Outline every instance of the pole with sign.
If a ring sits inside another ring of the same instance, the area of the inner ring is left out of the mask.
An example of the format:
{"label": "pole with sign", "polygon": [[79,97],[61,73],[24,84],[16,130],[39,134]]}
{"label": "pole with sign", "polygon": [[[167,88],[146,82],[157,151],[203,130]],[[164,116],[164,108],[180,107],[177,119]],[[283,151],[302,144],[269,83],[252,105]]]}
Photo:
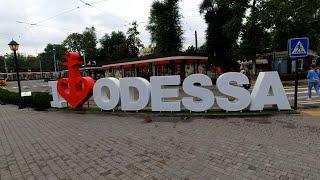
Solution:
{"label": "pole with sign", "polygon": [[[309,50],[309,38],[305,37],[301,38],[293,38],[288,41],[288,52],[290,57],[293,58],[304,58],[308,56]],[[296,59],[295,72],[295,85],[294,104],[294,110],[297,110],[298,108],[298,59]]]}

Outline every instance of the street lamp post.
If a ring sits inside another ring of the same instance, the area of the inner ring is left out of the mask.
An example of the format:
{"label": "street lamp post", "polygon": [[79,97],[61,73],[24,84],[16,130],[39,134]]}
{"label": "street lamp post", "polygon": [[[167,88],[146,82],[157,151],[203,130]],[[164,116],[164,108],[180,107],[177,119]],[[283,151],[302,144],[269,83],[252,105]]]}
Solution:
{"label": "street lamp post", "polygon": [[10,48],[14,53],[14,57],[16,69],[17,80],[18,84],[19,92],[19,101],[20,99],[19,105],[19,109],[23,109],[24,108],[23,103],[22,97],[21,94],[21,87],[19,73],[19,68],[16,52],[18,50],[19,46],[19,44],[13,40],[8,44]]}

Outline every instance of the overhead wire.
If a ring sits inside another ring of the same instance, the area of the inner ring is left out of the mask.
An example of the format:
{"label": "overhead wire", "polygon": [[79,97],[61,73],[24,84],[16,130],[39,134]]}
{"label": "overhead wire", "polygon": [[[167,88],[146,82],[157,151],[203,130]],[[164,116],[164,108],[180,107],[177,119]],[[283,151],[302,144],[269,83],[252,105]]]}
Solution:
{"label": "overhead wire", "polygon": [[[109,0],[101,0],[92,2],[88,2],[84,0],[75,0],[76,3],[77,1],[76,7],[61,12],[53,16],[48,17],[39,21],[33,22],[35,23],[28,22],[28,20],[25,12],[25,21],[15,21],[18,23],[28,25],[29,27],[25,32],[20,35],[20,38],[26,33],[33,27],[35,26],[40,27],[46,27],[51,28],[53,27],[41,25],[43,23],[60,16],[72,12],[81,8],[85,6],[88,6],[97,10],[103,13],[107,13],[102,10],[98,8],[93,4],[95,4],[107,1]],[[53,29],[63,30],[71,32],[75,30],[71,30],[66,28],[58,28],[54,27]],[[186,22],[184,23],[190,28],[187,28],[187,31],[193,31],[194,27],[190,27],[188,23]],[[123,26],[127,27],[130,23],[127,20],[123,19],[120,19],[125,22],[125,25]],[[185,16],[188,18],[201,18],[201,16]],[[142,21],[138,23],[144,24],[148,22]],[[142,35],[142,34],[139,36],[149,36],[147,35]],[[82,5],[77,3],[80,2],[82,3]],[[101,31],[96,31],[99,32],[103,32]],[[206,28],[202,28],[200,29],[204,29]],[[20,0],[22,1],[24,0]]]}
{"label": "overhead wire", "polygon": [[81,7],[86,6],[84,5],[82,6],[78,6],[74,8],[64,11],[58,14],[47,18],[42,20],[32,24],[36,25],[47,21],[48,21],[64,14],[66,14],[81,8]]}
{"label": "overhead wire", "polygon": [[[28,20],[27,14],[23,4],[24,4],[23,0],[20,0],[21,9],[22,9],[21,11],[23,15],[22,14],[23,18],[22,19],[27,22]],[[21,32],[18,36],[18,33],[17,33],[11,37],[14,38],[15,38],[17,35],[20,40],[21,38],[25,33],[26,32],[30,29],[29,28],[28,26],[24,26],[24,28],[23,32]]]}
{"label": "overhead wire", "polygon": [[[22,24],[23,24],[31,26],[23,32],[23,33],[19,35],[19,39],[20,38],[33,26],[42,26],[44,25],[39,25],[42,23],[48,21],[57,17],[71,12],[81,8],[87,5],[78,6],[78,4],[76,7],[68,10],[66,10],[62,12],[55,15],[33,23],[28,22],[26,18],[25,17],[25,21],[16,21],[17,23]],[[96,1],[89,3],[92,4],[100,3],[107,0],[99,0],[101,1]],[[71,31],[73,30],[63,29],[65,30]],[[62,29],[64,28],[60,28]]]}
{"label": "overhead wire", "polygon": [[[26,29],[19,35],[18,36],[20,40],[30,29],[31,29],[36,26],[42,28],[40,27],[45,27],[55,29],[67,31],[71,32],[75,30],[73,30],[65,28],[53,28],[49,26],[45,26],[41,24],[43,23],[50,20],[62,15],[67,14],[71,12],[81,8],[90,4],[91,7],[95,7],[91,4],[95,4],[103,2],[108,0],[101,0],[92,2],[82,5],[78,5],[78,1],[76,1],[77,5],[77,6],[71,9],[66,10],[53,16],[48,17],[39,21],[37,21],[33,23],[29,22],[27,17],[26,13],[22,4],[23,3],[22,0],[21,1],[21,7],[23,8],[24,16],[24,21],[17,20],[16,23],[22,24],[25,25]],[[15,38],[18,35],[14,35]],[[99,10],[102,12],[104,11]],[[7,34],[6,34],[4,35],[9,35]],[[98,9],[97,7],[96,9]],[[2,32],[1,34],[3,34]]]}
{"label": "overhead wire", "polygon": [[[105,11],[101,10],[92,4],[94,4],[98,2],[93,2],[89,3],[83,0],[78,0],[85,5],[93,8],[99,11],[104,14],[107,13]],[[123,19],[120,19],[126,23],[124,26],[128,26],[128,24],[130,24],[127,20]],[[109,1],[107,0],[102,0],[105,1]]]}
{"label": "overhead wire", "polygon": [[[40,24],[55,18],[62,15],[66,14],[81,8],[85,6],[91,6],[89,7],[94,8],[99,11],[103,13],[106,13],[95,6],[92,4],[95,4],[107,1],[109,0],[102,0],[91,2],[87,2],[83,0],[79,0],[75,2],[80,2],[84,4],[82,5],[78,5],[74,8],[67,10],[64,11],[55,15],[44,19],[33,23],[26,21],[15,21],[18,23],[27,25],[32,26],[44,26],[42,25],[38,25]],[[120,19],[126,23],[122,26],[124,27],[128,27],[129,23],[130,24],[127,20],[122,19]],[[63,30],[71,31],[73,30],[65,29]],[[22,33],[22,34],[18,36],[21,37],[21,36],[26,33]],[[31,28],[29,27],[30,28],[26,30],[28,30]],[[146,22],[141,22],[144,23]],[[99,32],[98,30],[97,32]]]}
{"label": "overhead wire", "polygon": [[[38,21],[34,23],[30,23],[26,21],[24,22],[31,25],[37,25],[44,22],[48,21],[57,17],[71,12],[81,8],[87,5],[85,4],[83,5],[78,6],[78,5],[75,7],[61,12],[53,16],[48,17],[42,20]],[[89,3],[91,4],[95,4],[100,3],[105,1],[107,0],[99,0],[101,1],[96,1]]]}

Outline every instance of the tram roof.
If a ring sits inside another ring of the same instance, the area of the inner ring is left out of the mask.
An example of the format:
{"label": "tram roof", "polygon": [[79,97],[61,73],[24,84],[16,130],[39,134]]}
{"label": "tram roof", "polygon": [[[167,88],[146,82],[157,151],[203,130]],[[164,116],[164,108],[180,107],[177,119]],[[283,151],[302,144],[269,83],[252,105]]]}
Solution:
{"label": "tram roof", "polygon": [[146,63],[151,63],[165,61],[182,60],[186,60],[184,61],[191,60],[208,60],[208,57],[202,56],[174,56],[170,57],[166,57],[158,58],[144,60],[140,60],[125,62],[110,64],[101,66],[104,67],[108,67],[121,66],[130,65]]}

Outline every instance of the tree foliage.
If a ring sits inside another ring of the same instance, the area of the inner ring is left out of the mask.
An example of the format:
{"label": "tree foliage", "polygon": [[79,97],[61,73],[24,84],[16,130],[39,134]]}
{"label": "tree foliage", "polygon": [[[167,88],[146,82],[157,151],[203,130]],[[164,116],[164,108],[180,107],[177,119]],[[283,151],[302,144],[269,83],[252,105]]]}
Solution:
{"label": "tree foliage", "polygon": [[105,34],[100,41],[102,48],[101,46],[100,53],[100,57],[101,59],[105,59],[108,61],[113,61],[121,59],[124,59],[128,57],[129,50],[127,44],[126,40],[126,36],[123,32],[119,31],[120,32],[112,32],[111,35]]}
{"label": "tree foliage", "polygon": [[180,20],[181,16],[179,12],[179,8],[178,4],[179,0],[170,0],[158,1],[158,0],[153,2],[150,12],[149,20],[149,24],[146,29],[151,33],[151,40],[155,45],[155,53],[177,52],[181,50],[182,46],[182,42],[183,40],[182,35],[183,33]]}
{"label": "tree foliage", "polygon": [[[19,53],[17,53],[17,57],[19,68],[20,71],[24,71],[26,72],[30,70],[33,71],[39,71],[39,62],[37,58],[37,57],[29,55],[29,56],[24,55]],[[8,72],[16,72],[16,68],[15,64],[14,57],[13,53],[9,54],[7,54],[2,57],[0,57],[0,71],[1,73],[5,73],[6,71],[5,72],[4,60],[6,63]]]}
{"label": "tree foliage", "polygon": [[254,0],[250,8],[251,12],[243,29],[241,47],[241,54],[245,59],[254,60],[256,54],[269,51],[286,51],[287,47],[288,39],[296,37],[310,37],[310,48],[319,52],[320,40],[320,22],[319,20],[320,4],[318,0],[309,0],[305,1],[297,0],[271,0],[267,1],[259,0]]}
{"label": "tree foliage", "polygon": [[287,43],[288,39],[295,37],[302,37],[306,36],[310,38],[310,42],[311,48],[315,50],[319,47],[320,31],[320,5],[319,0],[308,0],[304,1],[298,0],[271,0],[267,1],[263,1],[261,4],[262,7],[260,11],[259,10],[260,21],[265,23],[265,28],[270,30],[272,37],[272,44],[273,50],[281,51],[282,50],[287,50]]}
{"label": "tree foliage", "polygon": [[69,35],[68,35],[66,39],[63,41],[63,45],[69,50],[67,51],[76,52],[81,52],[83,50],[82,35],[82,34],[77,33],[73,33]]}
{"label": "tree foliage", "polygon": [[212,64],[224,67],[227,71],[231,68],[237,58],[235,49],[239,48],[237,43],[241,29],[242,25],[242,20],[244,16],[249,0],[203,0],[200,6],[200,13],[204,14],[205,20],[208,25],[207,32],[207,51],[209,56],[209,60]]}
{"label": "tree foliage", "polygon": [[6,72],[5,67],[5,60],[4,56],[0,56],[0,73],[5,73]]}
{"label": "tree foliage", "polygon": [[257,54],[262,53],[269,49],[271,49],[272,45],[271,39],[271,35],[267,28],[266,29],[265,21],[261,21],[259,12],[260,13],[263,8],[261,5],[262,0],[253,0],[251,6],[250,5],[251,12],[250,16],[246,18],[247,21],[244,26],[242,30],[241,36],[240,53],[240,59],[245,60],[255,60]]}
{"label": "tree foliage", "polygon": [[139,37],[140,33],[138,30],[138,26],[137,22],[133,22],[127,32],[127,37],[128,35],[126,42],[127,40],[128,51],[129,49],[129,55],[128,53],[129,58],[134,58],[138,57],[140,49],[144,47]]}
{"label": "tree foliage", "polygon": [[[54,71],[54,53],[55,55],[56,61],[58,66],[57,67],[58,70],[61,70],[65,68],[62,63],[65,61],[65,55],[67,51],[67,50],[64,45],[58,44],[48,44],[44,50],[44,52],[40,53],[38,56],[39,64],[41,61],[42,71]],[[55,51],[53,50],[54,48],[55,50]]]}
{"label": "tree foliage", "polygon": [[96,61],[98,53],[97,46],[97,39],[95,27],[91,26],[93,27],[86,27],[82,34],[78,33],[73,33],[67,36],[67,38],[63,41],[63,45],[67,48],[68,51],[74,52],[78,52],[81,54],[85,53],[86,63]]}
{"label": "tree foliage", "polygon": [[87,63],[90,62],[96,61],[98,53],[97,46],[97,40],[96,31],[94,27],[93,26],[89,28],[87,27],[82,34],[82,39],[81,44],[82,42],[82,47],[83,53],[85,53]]}
{"label": "tree foliage", "polygon": [[[207,42],[206,42],[209,59],[215,65],[223,66],[227,70],[235,61],[240,59],[255,60],[257,54],[272,51],[286,51],[287,47],[288,39],[296,37],[309,37],[311,49],[320,51],[320,5],[319,0],[309,0],[305,1],[297,0],[238,0],[203,0],[200,6],[200,13],[204,14],[205,21],[208,25],[207,32]],[[244,22],[245,11],[250,12]]]}
{"label": "tree foliage", "polygon": [[138,26],[137,22],[133,22],[129,28],[127,32],[127,36],[122,32],[121,31],[115,32],[115,31],[110,34],[112,35],[106,34],[100,39],[100,41],[101,47],[99,51],[99,59],[103,60],[103,62],[108,61],[115,61],[128,58],[135,58],[139,56],[140,49],[141,49],[145,46],[143,46],[139,37],[140,32],[138,30]]}

